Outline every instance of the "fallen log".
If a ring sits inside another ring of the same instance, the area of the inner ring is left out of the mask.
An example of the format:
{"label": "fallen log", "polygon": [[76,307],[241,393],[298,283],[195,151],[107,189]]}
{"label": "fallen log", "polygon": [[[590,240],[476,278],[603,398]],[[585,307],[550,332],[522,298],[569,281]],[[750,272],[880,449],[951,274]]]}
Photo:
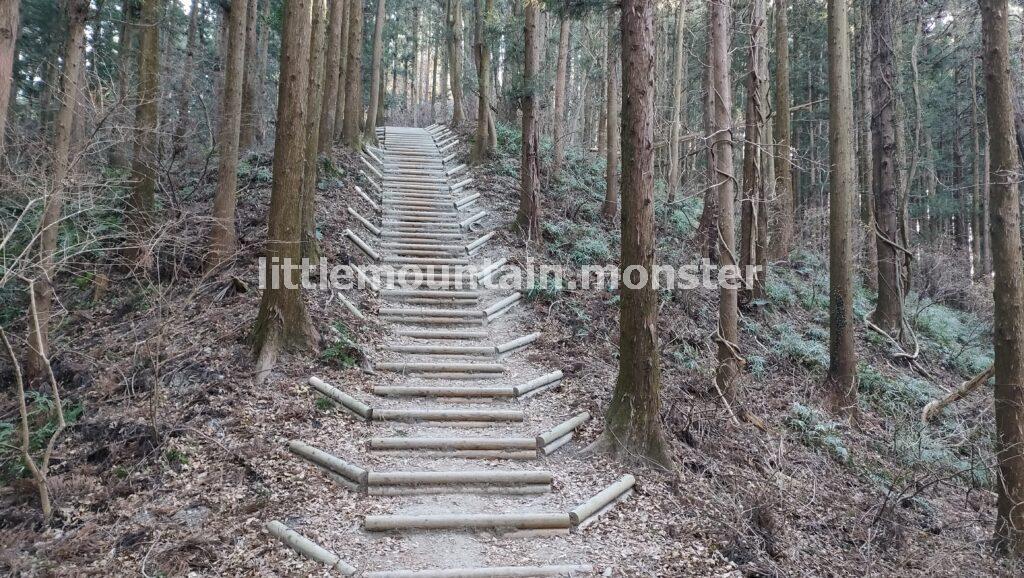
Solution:
{"label": "fallen log", "polygon": [[969,395],[972,391],[988,381],[994,373],[994,366],[989,366],[987,369],[962,384],[956,389],[943,397],[929,402],[924,408],[922,412],[922,422],[926,424],[940,414],[946,406],[959,400]]}

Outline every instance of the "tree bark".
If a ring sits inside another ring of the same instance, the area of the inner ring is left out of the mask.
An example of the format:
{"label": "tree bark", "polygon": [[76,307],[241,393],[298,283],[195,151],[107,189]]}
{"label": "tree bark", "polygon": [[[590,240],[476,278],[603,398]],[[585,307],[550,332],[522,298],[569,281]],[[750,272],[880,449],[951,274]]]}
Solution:
{"label": "tree bark", "polygon": [[972,57],[971,66],[971,87],[972,109],[971,119],[973,143],[973,184],[971,210],[971,232],[972,276],[979,277],[984,273],[984,266],[982,234],[982,192],[980,131],[979,120],[979,111],[977,89],[977,59]]}
{"label": "tree bark", "polygon": [[259,0],[248,0],[246,20],[244,57],[243,82],[240,119],[239,146],[242,151],[251,148],[257,141],[257,127],[259,123],[258,114],[259,85],[262,81],[262,72],[257,69],[258,57],[258,48],[257,27],[259,11]]}
{"label": "tree bark", "polygon": [[211,247],[208,263],[211,268],[217,266],[232,255],[237,248],[237,234],[235,224],[235,213],[237,201],[237,172],[246,48],[247,11],[249,3],[245,0],[234,0],[229,7],[229,34],[223,96],[220,119],[218,184],[213,207],[213,224],[211,238]]}
{"label": "tree bark", "polygon": [[540,9],[538,3],[526,2],[524,9],[524,52],[522,116],[521,187],[519,204],[515,224],[528,241],[540,241],[540,179],[538,161],[537,107],[537,80],[540,64],[540,54],[537,24]]}
{"label": "tree bark", "polygon": [[7,114],[10,100],[10,93],[13,83],[12,75],[15,52],[15,45],[18,38],[18,28],[20,23],[19,14],[20,0],[9,0],[0,4],[0,80],[0,121],[0,158],[4,158]]}
{"label": "tree bark", "polygon": [[[720,268],[736,267],[734,211],[735,179],[733,160],[732,121],[732,95],[729,75],[731,58],[729,49],[731,0],[724,0],[710,3],[710,49],[712,109],[710,148],[710,167],[713,189],[717,191],[718,216],[717,223],[718,255]],[[717,354],[716,385],[725,403],[734,407],[738,397],[735,381],[739,368],[738,345],[738,312],[736,284],[723,283],[719,292],[719,321],[716,339],[718,350]]]}
{"label": "tree bark", "polygon": [[672,101],[671,105],[672,113],[672,118],[670,130],[668,189],[667,203],[674,203],[679,191],[681,176],[680,136],[686,131],[686,106],[684,98],[684,91],[687,57],[685,41],[686,27],[687,0],[680,0],[676,9],[674,68]]}
{"label": "tree bark", "polygon": [[566,120],[565,105],[571,22],[568,14],[561,14],[560,21],[558,52],[554,96],[553,147],[553,158],[551,170],[551,178],[557,178],[561,171],[564,162],[566,139],[565,128]]}
{"label": "tree bark", "polygon": [[829,348],[830,360],[826,388],[832,410],[839,415],[854,416],[857,410],[856,369],[857,362],[854,344],[853,283],[853,210],[856,185],[856,168],[854,154],[851,67],[847,5],[845,0],[828,0],[829,85],[829,144],[831,169],[829,199],[829,285]]}
{"label": "tree bark", "polygon": [[[182,70],[182,83],[177,96],[177,117],[175,127],[172,136],[172,157],[176,158],[187,148],[184,139],[191,120],[189,112],[193,80],[193,71],[195,56],[199,15],[201,9],[200,0],[192,0],[190,7],[190,13],[188,26],[184,64]],[[0,99],[4,95],[0,94]]]}
{"label": "tree bark", "polygon": [[775,11],[776,86],[774,130],[775,135],[776,193],[778,201],[777,212],[778,216],[771,240],[770,254],[776,259],[785,259],[792,249],[795,227],[795,202],[792,183],[792,167],[790,126],[791,108],[789,60],[788,0],[777,0]]}
{"label": "tree bark", "polygon": [[262,382],[275,364],[279,351],[315,348],[317,337],[301,294],[301,285],[296,269],[285,265],[298,266],[301,258],[301,190],[306,145],[305,126],[309,72],[311,17],[311,0],[290,0],[284,4],[278,98],[277,127],[274,152],[273,178],[268,225],[268,241],[266,245],[266,264],[261,272],[264,286],[259,312],[251,336],[251,342],[257,354],[256,382]]}
{"label": "tree bark", "polygon": [[322,154],[330,149],[337,111],[337,103],[339,88],[343,88],[339,83],[340,78],[338,72],[340,65],[342,35],[344,27],[345,9],[345,0],[330,0],[330,19],[328,29],[328,40],[326,50],[326,56],[323,103],[318,132],[318,153]]}
{"label": "tree bark", "polygon": [[485,162],[493,153],[492,138],[493,120],[490,108],[491,76],[490,53],[486,37],[487,33],[486,24],[493,10],[493,0],[476,0],[475,41],[474,49],[477,63],[478,85],[477,129],[471,156],[471,163],[478,164]]}
{"label": "tree bark", "polygon": [[363,111],[362,100],[362,73],[361,69],[362,51],[362,33],[363,17],[362,0],[350,0],[349,9],[348,47],[345,84],[346,89],[344,122],[343,127],[343,139],[347,147],[354,149],[362,150],[361,134],[361,124]]}
{"label": "tree bark", "polygon": [[350,25],[351,0],[340,0],[344,10],[341,36],[339,44],[338,71],[337,69],[338,81],[336,108],[332,136],[335,141],[342,137],[346,106],[348,50]]}
{"label": "tree bark", "polygon": [[895,102],[895,75],[892,26],[893,0],[871,0],[871,11],[873,30],[873,42],[871,67],[873,112],[872,121],[872,141],[873,181],[878,260],[878,301],[871,321],[898,339],[902,332],[903,306],[904,299],[902,273],[903,255],[899,245],[901,239],[898,189]]}
{"label": "tree bark", "polygon": [[711,142],[715,120],[715,103],[713,87],[714,63],[713,54],[714,44],[712,40],[712,20],[709,15],[706,26],[706,35],[707,39],[706,50],[707,63],[705,72],[703,76],[703,104],[704,132],[707,143],[706,150],[706,158],[708,167],[705,173],[705,188],[703,209],[699,222],[696,236],[701,246],[701,256],[706,258],[713,263],[718,263],[718,191],[716,187],[717,179]]}
{"label": "tree bark", "polygon": [[873,173],[871,121],[873,111],[871,99],[871,78],[870,74],[872,37],[870,2],[861,2],[859,14],[859,25],[857,31],[857,75],[858,107],[857,111],[858,129],[858,181],[860,196],[860,221],[863,231],[863,252],[860,259],[862,264],[864,282],[867,287],[877,291],[877,239],[874,228]]}
{"label": "tree bark", "polygon": [[162,4],[161,0],[142,0],[142,9],[139,25],[141,29],[138,70],[138,101],[135,114],[134,150],[131,170],[133,182],[126,215],[131,236],[127,253],[130,259],[148,265],[151,258],[145,245],[153,224],[157,183],[158,143],[157,126],[158,122],[159,76],[159,18]]}
{"label": "tree bark", "polygon": [[302,198],[302,257],[316,263],[320,256],[320,247],[316,236],[315,209],[316,190],[319,155],[319,129],[322,118],[325,66],[325,55],[328,14],[327,0],[313,0],[313,13],[310,45],[309,80],[307,95],[307,112],[305,122],[305,148],[304,169],[301,192]]}
{"label": "tree bark", "polygon": [[381,104],[379,96],[382,84],[382,62],[383,40],[383,28],[386,17],[385,6],[385,0],[377,0],[377,7],[375,19],[371,63],[371,83],[369,93],[369,103],[365,125],[364,136],[364,141],[373,145],[378,145],[378,140],[376,134],[378,108]]}
{"label": "tree bark", "polygon": [[620,266],[624,282],[620,287],[621,301],[620,306],[619,373],[606,416],[606,429],[603,440],[620,459],[656,464],[667,469],[671,467],[672,461],[661,427],[659,352],[657,329],[658,295],[652,279],[638,284],[637,269],[653,276],[655,259],[654,176],[653,138],[654,134],[654,0],[623,0],[621,12],[623,91],[623,203],[621,219],[622,242]]}
{"label": "tree bark", "polygon": [[88,0],[70,0],[67,4],[67,38],[60,81],[60,108],[57,115],[54,135],[52,177],[44,202],[43,214],[39,227],[39,266],[40,278],[31,284],[36,306],[34,311],[35,321],[29,323],[29,351],[27,369],[29,379],[33,381],[44,380],[47,375],[47,360],[49,356],[49,338],[48,328],[54,294],[54,284],[56,273],[56,252],[64,197],[68,186],[72,132],[85,44],[85,23],[89,8]]}
{"label": "tree bark", "polygon": [[769,115],[768,92],[768,59],[765,0],[751,0],[749,65],[744,153],[743,197],[741,203],[741,234],[740,263],[745,279],[749,278],[753,280],[751,285],[744,284],[744,302],[760,299],[764,293],[764,274],[748,275],[748,271],[759,265],[764,249],[759,242],[761,237],[758,228],[765,205],[764,188],[765,168],[761,151],[772,146],[763,138]]}
{"label": "tree bark", "polygon": [[1020,506],[1024,501],[1024,373],[1024,261],[1021,250],[1019,195],[1017,181],[1021,165],[1014,140],[1012,91],[1008,39],[1008,9],[1006,0],[979,0],[982,18],[983,58],[985,70],[987,119],[989,132],[992,254],[995,273],[993,291],[994,300],[995,400],[996,433],[995,450],[998,463],[997,500],[997,516],[994,535],[997,547],[1018,557],[1024,553],[1024,510]]}
{"label": "tree bark", "polygon": [[619,179],[620,112],[619,89],[621,85],[618,74],[619,60],[615,47],[615,35],[614,35],[616,16],[614,9],[609,9],[607,17],[607,74],[605,106],[606,138],[606,190],[601,212],[603,217],[610,220],[615,217],[618,207]]}
{"label": "tree bark", "polygon": [[450,85],[453,103],[452,124],[458,127],[466,120],[463,107],[464,102],[462,86],[462,62],[461,55],[462,51],[463,33],[462,4],[461,0],[448,0],[447,29],[447,44],[448,70],[450,77]]}

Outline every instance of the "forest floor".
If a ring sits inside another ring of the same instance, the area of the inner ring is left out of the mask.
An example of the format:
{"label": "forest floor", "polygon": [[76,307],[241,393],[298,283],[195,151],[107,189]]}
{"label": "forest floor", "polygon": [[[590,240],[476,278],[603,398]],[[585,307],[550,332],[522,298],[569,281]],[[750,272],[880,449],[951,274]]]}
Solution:
{"label": "forest floor", "polygon": [[[588,562],[612,576],[804,575],[1013,575],[1015,569],[990,555],[988,543],[994,514],[991,399],[986,389],[957,404],[932,426],[920,425],[921,407],[990,363],[990,309],[985,298],[961,294],[954,303],[941,291],[940,262],[920,272],[921,291],[910,300],[911,320],[921,340],[924,375],[893,359],[889,344],[859,326],[861,420],[853,425],[833,421],[819,407],[821,378],[827,365],[827,277],[820,239],[808,236],[788,261],[771,265],[767,303],[743,312],[740,345],[747,361],[740,386],[744,404],[765,422],[766,430],[734,426],[711,388],[716,296],[711,290],[665,292],[660,314],[665,425],[678,468],[672,475],[637,470],[638,492],[584,533],[549,539],[504,539],[488,534],[453,537],[447,549],[425,553],[414,537],[368,537],[359,530],[360,516],[393,509],[395,498],[361,501],[285,451],[284,441],[303,438],[359,463],[374,463],[361,444],[370,427],[320,402],[304,383],[316,374],[348,391],[367,391],[387,376],[365,374],[344,344],[351,340],[374,361],[385,336],[375,322],[358,323],[329,291],[308,294],[310,312],[324,340],[320,356],[287,356],[263,385],[255,385],[246,334],[257,309],[256,266],[263,251],[270,159],[257,154],[242,166],[239,220],[242,249],[230,269],[201,274],[202,225],[213,190],[205,180],[182,203],[166,234],[175,244],[162,252],[157,277],[111,275],[113,287],[101,281],[100,266],[64,278],[58,291],[67,313],[54,331],[55,364],[71,424],[57,450],[50,480],[58,513],[50,528],[41,526],[35,495],[14,452],[16,410],[9,391],[0,392],[0,572],[21,575],[308,575],[324,571],[281,546],[262,529],[266,521],[280,518],[360,568],[442,565],[459,548],[494,561]],[[537,286],[508,321],[509,333],[542,332],[542,339],[521,354],[523,362],[566,373],[560,386],[529,404],[548,417],[583,409],[602,416],[617,372],[617,299],[612,293]],[[615,263],[618,225],[600,220],[603,163],[588,155],[569,159],[567,172],[544,195],[544,258],[565,263]],[[525,263],[528,247],[501,224],[511,222],[517,204],[517,134],[502,127],[499,156],[473,174],[491,225],[502,230],[487,252]],[[345,205],[372,214],[350,191],[360,164],[354,156],[336,150],[333,172],[322,180],[318,214],[325,257],[333,264],[357,260],[340,234],[350,224]],[[577,439],[542,463],[555,473],[558,498],[574,504],[625,471],[625,467],[578,451],[600,434],[600,418],[586,424]],[[692,235],[701,204],[692,196],[671,208],[658,201],[659,261],[694,263]],[[860,289],[856,310],[859,317],[871,309],[870,292]],[[33,406],[40,417],[47,401],[37,395]],[[364,297],[359,305],[372,312],[375,303]]]}

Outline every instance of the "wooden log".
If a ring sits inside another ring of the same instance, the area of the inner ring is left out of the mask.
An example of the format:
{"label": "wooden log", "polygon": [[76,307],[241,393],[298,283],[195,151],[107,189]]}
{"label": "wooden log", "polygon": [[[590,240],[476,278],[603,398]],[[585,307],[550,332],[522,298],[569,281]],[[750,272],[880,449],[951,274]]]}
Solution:
{"label": "wooden log", "polygon": [[626,492],[632,489],[635,483],[635,479],[632,475],[626,474],[617,481],[568,513],[573,525],[578,525],[585,520],[599,511],[611,502]]}
{"label": "wooden log", "polygon": [[495,347],[497,354],[504,354],[525,346],[538,339],[541,334],[536,332],[531,334],[515,339],[499,345]]}
{"label": "wooden log", "polygon": [[521,385],[513,387],[514,395],[518,397],[544,386],[560,381],[563,377],[562,371],[557,370],[529,381]]}
{"label": "wooden log", "polygon": [[457,157],[457,153],[453,153],[453,154],[443,158],[443,162],[447,164],[448,163],[453,160]]}
{"label": "wooden log", "polygon": [[387,297],[429,297],[452,298],[476,299],[482,294],[478,291],[471,291],[415,290],[399,290],[389,289],[381,292],[381,295]]}
{"label": "wooden log", "polygon": [[365,315],[356,307],[354,303],[347,299],[342,292],[338,291],[337,296],[344,306],[356,317],[361,320],[366,320]]}
{"label": "wooden log", "polygon": [[465,246],[465,251],[470,254],[471,254],[481,247],[495,235],[497,231],[491,231],[486,234],[471,242]]}
{"label": "wooden log", "polygon": [[476,484],[499,485],[523,485],[550,484],[553,478],[551,472],[541,471],[456,470],[452,471],[416,472],[407,471],[403,472],[368,472],[367,482],[369,486],[446,485],[465,485]]}
{"label": "wooden log", "polygon": [[459,223],[459,224],[462,229],[466,229],[470,228],[473,224],[482,219],[487,215],[487,211],[481,211]]}
{"label": "wooden log", "polygon": [[419,386],[376,386],[373,390],[374,394],[384,396],[433,397],[486,398],[509,398],[514,397],[513,389],[506,387],[441,387]]}
{"label": "wooden log", "polygon": [[591,418],[589,412],[584,411],[569,419],[563,422],[554,428],[538,436],[536,440],[538,447],[543,447],[571,432]]}
{"label": "wooden log", "polygon": [[537,449],[536,440],[532,438],[459,437],[374,437],[369,440],[369,449],[382,450],[427,449],[436,450],[494,450]]}
{"label": "wooden log", "polygon": [[368,276],[357,265],[351,264],[349,266],[356,274],[358,281],[368,287],[373,291],[379,293],[381,289],[379,285]]}
{"label": "wooden log", "polygon": [[371,157],[377,164],[383,166],[383,162],[381,160],[373,151],[373,147],[365,147],[364,149],[367,155]]}
{"label": "wooden log", "polygon": [[345,407],[363,419],[370,420],[372,415],[372,410],[368,405],[341,391],[316,377],[310,377],[308,383],[315,389],[322,394]]}
{"label": "wooden log", "polygon": [[[408,458],[428,458],[449,459],[453,458],[464,459],[509,460],[534,460],[538,459],[537,450],[381,450],[380,453]],[[491,427],[481,422],[468,422],[460,425],[464,427]],[[447,427],[455,424],[446,424]]]}
{"label": "wooden log", "polygon": [[553,441],[549,444],[541,448],[540,450],[545,456],[549,455],[569,442],[573,439],[573,434],[571,432]]}
{"label": "wooden log", "polygon": [[329,570],[336,571],[345,576],[353,576],[357,573],[356,569],[342,560],[338,555],[323,548],[312,541],[291,529],[284,524],[275,520],[266,524],[267,531],[287,546],[304,557],[326,565]]}
{"label": "wooden log", "polygon": [[382,187],[370,178],[365,172],[360,170],[360,175],[362,175],[367,182],[376,190],[379,195],[383,192]]}
{"label": "wooden log", "polygon": [[367,493],[370,495],[391,496],[428,495],[445,494],[486,494],[521,495],[534,495],[547,493],[551,491],[550,485],[534,484],[515,486],[501,485],[495,486],[479,485],[473,486],[441,485],[401,486],[384,485],[380,486],[370,486]]}
{"label": "wooden log", "polygon": [[374,261],[379,261],[380,259],[379,255],[367,244],[352,231],[349,229],[345,229],[343,235],[347,237],[361,250]]}
{"label": "wooden log", "polygon": [[994,366],[989,366],[988,368],[969,380],[961,384],[958,388],[941,398],[929,402],[924,408],[922,414],[922,423],[926,424],[942,412],[946,406],[959,400],[965,397],[975,389],[989,380],[994,373]]}
{"label": "wooden log", "polygon": [[381,308],[379,312],[381,316],[422,317],[474,318],[477,319],[484,317],[483,312],[479,310],[463,309],[400,308]]}
{"label": "wooden log", "polygon": [[377,364],[377,368],[385,371],[406,372],[435,372],[458,373],[501,373],[505,372],[505,366],[501,364],[471,363],[430,362],[386,362]]}
{"label": "wooden log", "polygon": [[379,179],[383,180],[384,177],[377,168],[364,157],[360,154],[360,159],[365,166]]}
{"label": "wooden log", "polygon": [[447,177],[451,177],[463,171],[468,169],[467,164],[461,164],[451,169],[446,171]]}
{"label": "wooden log", "polygon": [[380,236],[381,230],[370,222],[362,216],[354,209],[350,205],[347,208],[348,213],[351,215],[361,223],[372,233],[376,236]]}
{"label": "wooden log", "polygon": [[461,208],[468,205],[468,204],[477,199],[482,195],[479,193],[475,193],[470,195],[466,196],[454,201],[454,206],[457,208]]}
{"label": "wooden log", "polygon": [[596,522],[599,518],[620,503],[625,501],[634,494],[634,489],[629,489],[618,497],[584,520],[576,526],[576,530],[578,531],[582,530]]}
{"label": "wooden log", "polygon": [[484,331],[434,330],[398,330],[395,335],[419,339],[440,339],[463,340],[487,339],[488,333]]}
{"label": "wooden log", "polygon": [[423,257],[411,257],[389,256],[383,259],[383,262],[399,266],[404,265],[468,265],[468,260],[464,258]]}
{"label": "wooden log", "polygon": [[491,528],[500,529],[545,529],[568,528],[572,525],[568,513],[523,513],[519,514],[454,514],[432,515],[387,515],[365,516],[364,529],[368,531],[485,529]]}
{"label": "wooden log", "polygon": [[560,577],[571,577],[580,576],[595,572],[591,565],[551,565],[549,566],[514,566],[461,568],[430,570],[402,570],[367,572],[363,574],[363,578],[539,578],[555,576]]}
{"label": "wooden log", "polygon": [[485,317],[489,317],[519,301],[523,297],[519,291],[514,293],[484,309],[483,313]]}
{"label": "wooden log", "polygon": [[504,422],[523,421],[524,415],[522,411],[516,410],[472,410],[450,409],[427,410],[407,409],[378,409],[373,412],[373,420],[378,421],[423,421],[446,422]]}
{"label": "wooden log", "polygon": [[339,475],[363,487],[368,483],[368,471],[348,463],[326,452],[297,440],[288,441],[289,451],[329,471]]}
{"label": "wooden log", "polygon": [[387,347],[389,351],[409,354],[430,355],[484,356],[493,356],[497,353],[495,346],[456,346],[434,345],[420,344],[422,345],[390,345]]}
{"label": "wooden log", "polygon": [[377,202],[376,202],[358,186],[353,187],[359,195],[377,211],[379,212],[381,209]]}
{"label": "wooden log", "polygon": [[393,323],[399,323],[415,325],[458,325],[458,324],[479,326],[484,324],[484,320],[480,319],[443,317],[417,317],[411,316],[405,317],[401,316],[397,316],[387,319]]}
{"label": "wooden log", "polygon": [[508,259],[503,257],[487,266],[477,274],[478,281],[482,282],[487,279],[508,262]]}

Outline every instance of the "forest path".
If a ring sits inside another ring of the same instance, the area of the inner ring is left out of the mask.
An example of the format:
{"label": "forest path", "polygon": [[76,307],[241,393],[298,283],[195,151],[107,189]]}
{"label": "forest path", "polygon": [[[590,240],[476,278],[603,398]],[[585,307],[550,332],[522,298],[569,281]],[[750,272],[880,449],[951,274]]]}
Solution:
{"label": "forest path", "polygon": [[[311,386],[372,427],[372,438],[359,443],[366,461],[356,466],[307,444],[293,442],[290,448],[350,491],[366,495],[361,527],[348,541],[370,555],[364,566],[421,569],[413,573],[365,572],[363,576],[577,576],[591,573],[578,532],[632,493],[633,476],[609,480],[606,472],[597,472],[587,463],[563,461],[575,430],[589,421],[589,413],[569,409],[543,395],[560,383],[563,373],[526,359],[523,351],[543,336],[529,331],[530,315],[516,315],[521,293],[488,282],[505,262],[503,248],[487,246],[494,233],[477,233],[488,213],[474,208],[481,194],[469,194],[465,165],[452,166],[455,136],[442,126],[423,129],[388,127],[379,131],[383,148],[370,147],[362,162],[381,203],[358,191],[382,213],[379,227],[349,208],[363,229],[343,233],[357,247],[386,270],[416,271],[407,277],[378,276],[368,285],[380,295],[379,317],[391,337],[373,357],[382,380],[365,403],[342,389],[311,377]],[[302,554],[326,562],[348,574],[358,573],[352,554],[329,551],[306,540],[282,524],[271,523],[269,530]],[[362,237],[377,239],[375,248]]]}

